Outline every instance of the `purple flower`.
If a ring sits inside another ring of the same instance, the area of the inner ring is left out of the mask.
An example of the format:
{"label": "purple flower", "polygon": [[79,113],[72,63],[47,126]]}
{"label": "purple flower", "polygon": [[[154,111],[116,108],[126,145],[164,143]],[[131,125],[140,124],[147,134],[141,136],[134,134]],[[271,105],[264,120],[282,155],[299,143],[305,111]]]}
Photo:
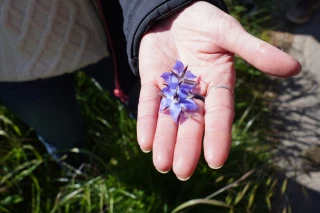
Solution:
{"label": "purple flower", "polygon": [[197,110],[198,108],[194,101],[192,99],[193,96],[191,91],[196,84],[194,80],[197,76],[191,73],[181,62],[177,60],[175,66],[168,72],[163,73],[161,76],[165,81],[166,86],[161,92],[162,99],[160,105],[160,111],[162,112],[167,109],[170,108],[170,113],[176,123],[178,124],[181,113],[185,113],[185,114],[189,111]]}

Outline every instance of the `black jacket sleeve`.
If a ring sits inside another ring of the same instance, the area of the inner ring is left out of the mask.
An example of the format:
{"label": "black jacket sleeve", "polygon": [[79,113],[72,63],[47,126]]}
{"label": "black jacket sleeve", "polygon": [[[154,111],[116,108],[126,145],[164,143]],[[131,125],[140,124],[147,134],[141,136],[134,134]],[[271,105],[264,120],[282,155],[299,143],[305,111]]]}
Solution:
{"label": "black jacket sleeve", "polygon": [[[160,20],[177,12],[184,8],[191,3],[195,1],[192,0],[119,0],[122,8],[124,20],[123,27],[124,33],[126,37],[127,43],[127,52],[130,66],[132,70],[135,74],[138,74],[138,57],[140,42],[144,34],[148,29],[155,21]],[[228,13],[226,6],[222,0],[205,0],[208,2],[213,4],[218,7],[222,10]]]}

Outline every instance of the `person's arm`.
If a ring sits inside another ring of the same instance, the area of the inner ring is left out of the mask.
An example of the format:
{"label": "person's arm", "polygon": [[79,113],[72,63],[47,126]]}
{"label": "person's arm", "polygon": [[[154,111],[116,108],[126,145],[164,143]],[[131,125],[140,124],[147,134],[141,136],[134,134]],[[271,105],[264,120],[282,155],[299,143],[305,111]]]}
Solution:
{"label": "person's arm", "polygon": [[[138,58],[141,39],[154,22],[164,19],[182,10],[195,1],[193,0],[172,0],[168,1],[158,0],[120,0],[120,4],[122,8],[123,12],[124,22],[124,31],[127,41],[127,52],[131,68],[134,73],[138,75]],[[227,8],[223,0],[207,0],[207,2],[211,3],[223,11],[228,12]]]}

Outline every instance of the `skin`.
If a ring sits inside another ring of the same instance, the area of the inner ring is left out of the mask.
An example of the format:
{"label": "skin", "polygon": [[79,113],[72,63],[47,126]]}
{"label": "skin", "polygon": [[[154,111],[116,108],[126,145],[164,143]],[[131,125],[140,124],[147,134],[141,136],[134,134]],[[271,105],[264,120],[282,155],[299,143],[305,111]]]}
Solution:
{"label": "skin", "polygon": [[[178,179],[185,180],[191,177],[197,165],[203,147],[205,158],[209,166],[214,169],[220,168],[227,159],[231,143],[231,132],[234,115],[234,101],[232,93],[226,89],[212,89],[215,85],[222,84],[234,89],[236,78],[236,73],[234,67],[234,54],[238,55],[263,72],[273,76],[286,77],[298,74],[301,69],[300,63],[287,54],[273,46],[252,36],[246,32],[238,21],[211,4],[199,1],[189,6],[179,13],[155,24],[144,36],[141,42],[139,56],[139,67],[142,87],[140,94],[137,129],[138,142],[144,153],[152,150],[154,165],[159,172],[166,173],[172,168]],[[178,125],[173,120],[169,113],[159,113],[160,98],[159,94],[164,82],[159,76],[173,67],[177,59],[183,62],[198,78],[198,89],[200,94],[207,97],[205,103],[196,100],[199,110],[195,113],[193,118],[187,119]]]}

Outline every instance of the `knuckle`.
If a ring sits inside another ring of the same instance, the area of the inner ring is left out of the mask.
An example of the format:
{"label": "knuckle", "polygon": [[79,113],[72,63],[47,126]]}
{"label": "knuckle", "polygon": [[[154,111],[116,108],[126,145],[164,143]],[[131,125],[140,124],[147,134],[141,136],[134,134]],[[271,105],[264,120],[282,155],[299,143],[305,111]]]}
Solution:
{"label": "knuckle", "polygon": [[150,120],[155,121],[153,120],[157,120],[157,116],[153,114],[146,114],[144,115],[139,116],[138,114],[137,120],[138,118],[138,122],[149,120],[148,121]]}
{"label": "knuckle", "polygon": [[205,108],[205,113],[208,114],[214,114],[229,113],[234,114],[234,108],[230,106],[222,104],[210,104],[212,105],[207,105]]}
{"label": "knuckle", "polygon": [[160,99],[160,97],[154,96],[141,96],[139,99],[139,104],[154,103]]}
{"label": "knuckle", "polygon": [[183,143],[187,141],[188,141],[188,144],[195,144],[197,140],[197,138],[193,137],[178,137],[176,141],[178,143],[182,142]]}
{"label": "knuckle", "polygon": [[165,141],[169,140],[168,137],[168,136],[169,135],[165,134],[156,133],[154,139],[154,141],[160,141],[160,142],[165,140]]}
{"label": "knuckle", "polygon": [[260,61],[260,56],[264,51],[265,46],[269,45],[265,42],[262,42],[253,54],[255,56],[253,61],[252,63],[253,65],[258,64],[259,59]]}

